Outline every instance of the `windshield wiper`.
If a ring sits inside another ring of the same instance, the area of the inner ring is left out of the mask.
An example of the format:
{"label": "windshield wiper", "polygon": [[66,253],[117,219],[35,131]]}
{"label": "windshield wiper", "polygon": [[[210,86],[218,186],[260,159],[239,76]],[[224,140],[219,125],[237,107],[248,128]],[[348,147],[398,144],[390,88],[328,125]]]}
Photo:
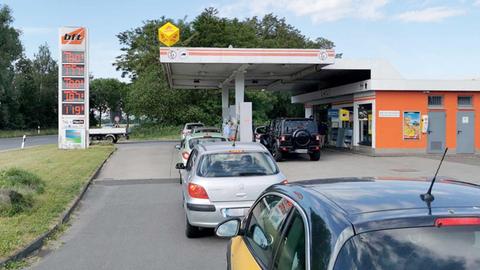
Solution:
{"label": "windshield wiper", "polygon": [[244,172],[237,174],[240,176],[256,176],[267,175],[266,173],[262,172]]}

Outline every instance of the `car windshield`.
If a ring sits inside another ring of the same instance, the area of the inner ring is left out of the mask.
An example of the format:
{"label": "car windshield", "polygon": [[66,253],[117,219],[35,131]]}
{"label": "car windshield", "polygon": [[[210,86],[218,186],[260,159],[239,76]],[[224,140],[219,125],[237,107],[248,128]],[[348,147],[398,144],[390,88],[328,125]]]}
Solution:
{"label": "car windshield", "polygon": [[193,138],[189,140],[189,148],[192,149],[198,144],[201,144],[219,142],[226,141],[226,139],[222,137],[201,137],[199,138]]}
{"label": "car windshield", "polygon": [[198,175],[204,177],[226,177],[249,176],[261,176],[277,174],[278,172],[278,168],[269,154],[264,152],[233,152],[231,153],[216,153],[203,155],[200,164],[198,171]]}
{"label": "car windshield", "polygon": [[335,269],[387,269],[392,270],[409,269],[413,270],[422,269],[451,270],[480,270],[480,226],[462,227],[431,227],[388,230],[364,233],[354,237],[344,245],[335,265]]}
{"label": "car windshield", "polygon": [[311,133],[317,133],[318,131],[317,126],[315,121],[311,120],[288,120],[284,122],[284,133],[289,134],[290,134],[294,131],[300,129],[305,129],[309,131]]}
{"label": "car windshield", "polygon": [[194,124],[188,124],[186,127],[186,129],[191,130],[195,128],[202,127],[205,125],[198,123]]}

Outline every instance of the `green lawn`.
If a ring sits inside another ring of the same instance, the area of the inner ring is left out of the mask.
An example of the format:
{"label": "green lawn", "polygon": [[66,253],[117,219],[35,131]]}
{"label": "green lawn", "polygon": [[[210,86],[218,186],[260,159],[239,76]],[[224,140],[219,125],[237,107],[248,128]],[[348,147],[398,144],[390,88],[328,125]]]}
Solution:
{"label": "green lawn", "polygon": [[132,127],[131,133],[129,135],[130,139],[135,140],[180,140],[180,132],[183,127],[177,126],[164,126],[148,124],[149,125],[143,125]]}
{"label": "green lawn", "polygon": [[35,197],[35,201],[32,209],[10,217],[0,217],[0,258],[5,258],[43,234],[57,222],[61,214],[78,194],[95,171],[114,149],[112,145],[101,145],[92,147],[87,150],[59,150],[53,145],[47,145],[21,150],[0,152],[0,170],[13,167],[25,169],[38,175],[45,181],[45,191]]}
{"label": "green lawn", "polygon": [[58,133],[58,129],[44,129],[46,130],[41,130],[39,135],[37,130],[0,130],[0,138],[22,137],[23,135],[32,136],[53,135]]}

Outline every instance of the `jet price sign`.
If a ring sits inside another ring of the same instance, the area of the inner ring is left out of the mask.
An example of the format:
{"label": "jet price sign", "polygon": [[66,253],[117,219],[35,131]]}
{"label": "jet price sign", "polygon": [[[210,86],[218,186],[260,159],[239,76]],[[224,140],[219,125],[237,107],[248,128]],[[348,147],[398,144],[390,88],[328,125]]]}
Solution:
{"label": "jet price sign", "polygon": [[62,101],[65,102],[84,102],[85,98],[85,94],[84,91],[78,90],[63,90],[62,93]]}
{"label": "jet price sign", "polygon": [[87,29],[83,27],[61,27],[59,33],[59,49],[61,62],[59,66],[59,90],[58,94],[59,114],[59,148],[64,149],[87,148],[89,138],[88,133],[89,121],[88,117],[89,107],[89,88],[88,65],[88,54]]}
{"label": "jet price sign", "polygon": [[65,115],[73,115],[78,116],[82,115],[82,117],[85,113],[85,108],[83,103],[65,103],[63,104],[62,105],[62,114]]}
{"label": "jet price sign", "polygon": [[82,76],[82,78],[85,74],[85,69],[83,64],[62,64],[62,74],[65,76]]}
{"label": "jet price sign", "polygon": [[62,63],[72,63],[83,64],[85,61],[85,53],[80,51],[62,51]]}

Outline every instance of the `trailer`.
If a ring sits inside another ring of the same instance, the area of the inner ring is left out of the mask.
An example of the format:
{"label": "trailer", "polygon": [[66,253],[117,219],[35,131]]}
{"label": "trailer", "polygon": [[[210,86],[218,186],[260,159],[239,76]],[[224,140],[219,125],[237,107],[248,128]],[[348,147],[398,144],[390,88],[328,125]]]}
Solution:
{"label": "trailer", "polygon": [[121,137],[125,137],[128,141],[128,137],[129,139],[127,128],[123,128],[119,127],[118,128],[112,127],[107,128],[89,129],[89,134],[90,140],[107,140],[113,143],[117,143],[117,142]]}

